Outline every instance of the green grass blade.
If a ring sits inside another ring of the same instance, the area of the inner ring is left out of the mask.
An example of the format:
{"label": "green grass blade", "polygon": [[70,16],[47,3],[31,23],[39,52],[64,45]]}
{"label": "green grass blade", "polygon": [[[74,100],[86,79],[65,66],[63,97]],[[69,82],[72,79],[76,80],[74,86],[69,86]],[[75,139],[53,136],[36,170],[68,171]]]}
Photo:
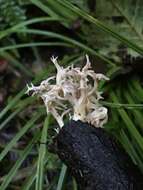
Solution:
{"label": "green grass blade", "polygon": [[31,77],[33,76],[32,72],[29,70],[22,64],[16,59],[15,60],[14,56],[11,56],[13,55],[5,51],[1,51],[3,52],[0,52],[0,56],[1,56],[7,60],[14,66],[19,69],[27,75]]}
{"label": "green grass blade", "polygon": [[136,37],[137,35],[142,42],[143,42],[143,37],[141,33],[139,32],[138,32],[137,28],[132,21],[132,19],[128,18],[128,17],[125,12],[126,11],[123,11],[118,2],[117,4],[116,1],[112,0],[109,0],[114,7],[126,21],[126,22],[129,26],[132,31],[136,34]]}
{"label": "green grass blade", "polygon": [[[138,110],[133,110],[133,113],[136,119],[137,122],[138,120],[138,123],[141,128],[142,130],[143,128],[141,125],[143,122],[143,114]],[[125,92],[125,96],[127,100],[130,104],[134,103],[134,100],[133,99],[128,92],[129,91]]]}
{"label": "green grass blade", "polygon": [[124,131],[124,130],[121,129],[121,133],[119,138],[120,140],[120,142],[128,153],[136,165],[137,163],[139,167],[142,171],[143,173],[143,163],[140,158],[132,144],[132,143],[127,136]]}
{"label": "green grass blade", "polygon": [[12,140],[8,143],[4,149],[0,154],[0,160],[1,162],[3,158],[4,158],[14,145],[16,145],[17,141],[32,127],[33,127],[34,124],[42,114],[38,113],[37,113],[31,118],[32,119],[28,121],[24,127],[20,129],[20,130]]}
{"label": "green grass blade", "polygon": [[139,95],[142,101],[143,99],[143,89],[140,82],[138,82],[140,81],[135,79],[133,80],[132,81],[132,87],[134,90],[134,94],[137,93],[138,97]]}
{"label": "green grass blade", "polygon": [[44,5],[40,0],[30,0],[30,1],[44,12],[53,17],[58,18],[59,16],[54,12],[56,11],[51,10],[48,6]]}
{"label": "green grass blade", "polygon": [[61,170],[58,182],[56,190],[63,190],[64,187],[66,185],[64,184],[67,173],[67,166],[63,164]]}
{"label": "green grass blade", "polygon": [[72,45],[68,43],[60,42],[37,42],[33,43],[28,43],[20,44],[12,45],[0,48],[0,53],[4,51],[15,49],[28,47],[43,46],[61,46],[68,47],[72,47]]}
{"label": "green grass blade", "polygon": [[43,184],[44,168],[44,164],[46,152],[47,147],[46,149],[47,135],[49,123],[49,115],[45,120],[44,125],[42,130],[40,142],[41,142],[39,150],[39,156],[37,166],[36,181],[36,188],[34,189],[38,190],[42,190],[43,188]]}
{"label": "green grass blade", "polygon": [[0,39],[1,39],[11,34],[18,29],[21,28],[27,27],[29,25],[35,24],[43,22],[49,22],[60,21],[64,21],[64,19],[57,18],[45,17],[37,17],[39,18],[35,18],[27,20],[23,22],[21,22],[17,24],[12,27],[2,31],[0,31]]}
{"label": "green grass blade", "polygon": [[[129,117],[126,111],[122,108],[121,109],[117,109],[117,110],[125,124],[126,124],[126,126],[129,132],[138,144],[142,151],[143,151],[143,139],[139,132],[138,131]],[[118,99],[114,92],[111,92],[110,95],[112,99],[115,103],[118,103]]]}
{"label": "green grass blade", "polygon": [[[16,104],[17,106],[20,100],[21,97],[22,99],[22,97],[26,91],[26,88],[25,88],[19,92],[7,105],[0,113],[0,121],[11,108],[16,106]],[[54,67],[51,69],[49,67],[47,72],[47,70],[43,70],[43,71],[37,74],[35,80],[33,82],[34,84],[38,82],[46,76],[47,76],[48,71],[49,71],[49,74]]]}
{"label": "green grass blade", "polygon": [[54,0],[56,1],[63,5],[64,6],[68,9],[73,11],[75,13],[83,18],[89,22],[94,24],[95,26],[96,24],[96,27],[109,34],[115,38],[122,42],[132,49],[139,53],[139,54],[143,55],[143,49],[130,41],[116,32],[115,32],[109,27],[107,27],[107,25],[101,22],[97,19],[93,17],[81,9],[80,9],[77,7],[73,5],[73,4],[66,0]]}
{"label": "green grass blade", "polygon": [[58,13],[56,14],[63,18],[66,18],[68,22],[73,21],[75,21],[77,18],[77,14],[76,14],[72,11],[68,9],[64,6],[59,3],[52,0],[46,0],[47,7],[51,7],[52,10],[54,10],[54,12]]}
{"label": "green grass blade", "polygon": [[21,187],[21,190],[30,190],[32,185],[33,185],[34,182],[36,177],[35,173],[31,175],[30,178],[28,178],[24,185]]}
{"label": "green grass blade", "polygon": [[77,184],[75,179],[73,177],[72,183],[73,181],[73,190],[78,190]]}
{"label": "green grass blade", "polygon": [[130,109],[143,109],[143,104],[135,104],[132,100],[132,104],[130,100],[130,102],[125,104],[121,103],[115,103],[104,101],[100,101],[100,104],[104,105],[108,107],[114,108],[118,108],[119,110],[119,108]]}
{"label": "green grass blade", "polygon": [[17,109],[8,116],[6,118],[1,124],[0,122],[0,130],[4,128],[17,114],[29,104],[31,104],[35,99],[35,97],[30,97],[26,98],[22,100],[14,106],[13,105],[13,109]]}
{"label": "green grass blade", "polygon": [[36,99],[37,98],[33,96],[29,96],[29,97],[24,98],[26,99],[19,100],[19,102],[14,106],[13,107],[14,109],[21,108],[23,109],[24,108],[30,104],[31,105]]}
{"label": "green grass blade", "polygon": [[[33,174],[29,177],[31,178],[26,179],[26,180],[23,185],[22,184],[21,190],[29,190],[33,184],[36,178],[37,174],[36,170],[37,162],[37,160],[34,164],[33,168],[35,168],[35,172],[33,172]],[[45,169],[47,166],[46,165],[48,162],[50,158],[49,155],[48,151],[45,156],[45,162],[44,160]],[[48,190],[50,190],[53,186],[53,181],[55,184],[56,180],[57,179],[54,179],[58,177],[56,175],[55,177],[52,181],[49,187],[48,186]]]}
{"label": "green grass blade", "polygon": [[4,127],[5,126],[9,123],[7,122],[10,122],[21,110],[21,108],[19,108],[17,109],[4,120],[0,125],[0,129],[1,131]]}
{"label": "green grass blade", "polygon": [[40,133],[38,131],[26,147],[22,152],[19,159],[18,159],[7,175],[5,177],[0,187],[0,190],[5,190],[8,186],[10,182],[11,182],[13,178],[16,174],[16,173],[19,168],[30,152],[31,150],[34,145],[35,141],[37,141],[39,137]]}
{"label": "green grass blade", "polygon": [[15,32],[23,33],[26,33],[40,35],[44,35],[49,37],[50,38],[54,38],[54,39],[56,38],[72,44],[83,49],[88,52],[98,57],[102,60],[111,65],[114,65],[114,63],[96,51],[89,47],[85,45],[84,44],[77,41],[73,39],[60,34],[48,31],[39,30],[35,29],[20,29]]}
{"label": "green grass blade", "polygon": [[7,105],[0,113],[0,119],[6,114],[9,109],[16,105],[17,101],[22,97],[25,91],[25,89],[24,89],[18,93],[11,101],[8,105],[7,103]]}
{"label": "green grass blade", "polygon": [[137,103],[140,102],[142,102],[143,98],[143,95],[142,90],[143,90],[141,86],[140,89],[141,87],[141,91],[137,89],[136,84],[134,87],[133,83],[133,79],[131,83],[130,84],[129,86],[128,84],[129,92],[130,94]]}

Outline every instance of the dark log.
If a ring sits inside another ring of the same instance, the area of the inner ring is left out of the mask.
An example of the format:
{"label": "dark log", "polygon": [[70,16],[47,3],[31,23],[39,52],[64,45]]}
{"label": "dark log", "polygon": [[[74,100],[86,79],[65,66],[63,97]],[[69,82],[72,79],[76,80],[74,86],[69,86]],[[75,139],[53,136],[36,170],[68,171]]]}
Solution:
{"label": "dark log", "polygon": [[62,161],[67,165],[72,174],[76,180],[80,190],[139,190],[143,189],[142,182],[143,180],[142,175],[138,169],[132,162],[128,155],[116,144],[115,139],[111,138],[105,130],[101,128],[96,128],[80,121],[71,121],[65,125],[54,140],[54,147],[55,151],[59,156]]}

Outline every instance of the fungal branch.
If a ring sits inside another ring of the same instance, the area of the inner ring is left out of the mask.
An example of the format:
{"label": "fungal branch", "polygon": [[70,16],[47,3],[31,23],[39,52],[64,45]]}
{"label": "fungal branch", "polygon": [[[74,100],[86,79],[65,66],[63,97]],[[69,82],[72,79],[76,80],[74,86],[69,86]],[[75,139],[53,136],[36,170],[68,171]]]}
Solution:
{"label": "fungal branch", "polygon": [[100,80],[110,80],[105,75],[96,73],[92,70],[90,61],[88,56],[86,54],[86,65],[82,69],[79,67],[75,67],[72,65],[65,68],[61,67],[58,63],[57,58],[53,57],[51,59],[55,66],[57,70],[56,76],[51,77],[41,82],[40,86],[35,86],[32,84],[27,86],[27,94],[32,93],[32,95],[37,95],[43,99],[48,114],[50,112],[57,121],[60,127],[63,127],[64,123],[63,119],[64,115],[68,114],[74,120],[80,120],[84,122],[91,124],[96,127],[102,127],[107,121],[108,116],[107,113],[107,109],[99,104],[99,100],[102,99],[101,92],[98,91],[98,85]]}

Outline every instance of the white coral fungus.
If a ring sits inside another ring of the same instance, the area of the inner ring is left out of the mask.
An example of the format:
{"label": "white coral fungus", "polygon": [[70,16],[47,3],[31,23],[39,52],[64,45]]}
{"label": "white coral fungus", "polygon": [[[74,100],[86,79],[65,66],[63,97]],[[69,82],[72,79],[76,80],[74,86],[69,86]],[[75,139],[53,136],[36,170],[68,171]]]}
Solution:
{"label": "white coral fungus", "polygon": [[31,86],[27,85],[27,93],[32,92],[32,95],[36,95],[40,96],[43,100],[47,110],[47,113],[51,113],[57,121],[60,127],[63,127],[64,124],[63,119],[64,115],[68,113],[73,120],[80,120],[84,122],[87,122],[91,124],[96,127],[102,127],[107,121],[107,109],[99,104],[99,100],[102,99],[101,92],[98,91],[98,84],[100,80],[110,80],[104,75],[95,73],[91,68],[91,64],[87,55],[86,56],[86,65],[82,69],[78,67],[70,66],[66,68],[61,67],[57,62],[57,58],[53,57],[51,59],[55,66],[57,70],[56,76],[51,77],[46,80],[42,81],[39,86],[34,86],[32,83]]}

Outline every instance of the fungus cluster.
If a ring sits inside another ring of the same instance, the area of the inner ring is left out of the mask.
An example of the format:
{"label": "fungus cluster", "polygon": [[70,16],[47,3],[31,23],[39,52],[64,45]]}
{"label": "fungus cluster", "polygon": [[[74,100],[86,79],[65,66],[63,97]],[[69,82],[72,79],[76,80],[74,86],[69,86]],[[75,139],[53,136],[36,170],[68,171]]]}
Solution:
{"label": "fungus cluster", "polygon": [[27,93],[31,92],[33,96],[37,95],[43,99],[48,114],[50,112],[57,121],[60,127],[63,127],[64,123],[63,118],[67,113],[70,118],[76,121],[80,120],[83,122],[87,122],[92,125],[96,127],[103,127],[107,120],[108,115],[107,114],[107,108],[106,108],[99,104],[99,100],[102,99],[101,92],[98,91],[98,85],[100,80],[110,80],[104,75],[99,73],[95,73],[91,68],[91,64],[87,55],[86,56],[86,65],[82,68],[78,67],[74,67],[73,65],[64,68],[57,63],[57,58],[53,57],[51,59],[55,66],[57,70],[56,76],[49,77],[49,78],[41,82],[40,86],[35,86],[32,84],[27,86]]}

